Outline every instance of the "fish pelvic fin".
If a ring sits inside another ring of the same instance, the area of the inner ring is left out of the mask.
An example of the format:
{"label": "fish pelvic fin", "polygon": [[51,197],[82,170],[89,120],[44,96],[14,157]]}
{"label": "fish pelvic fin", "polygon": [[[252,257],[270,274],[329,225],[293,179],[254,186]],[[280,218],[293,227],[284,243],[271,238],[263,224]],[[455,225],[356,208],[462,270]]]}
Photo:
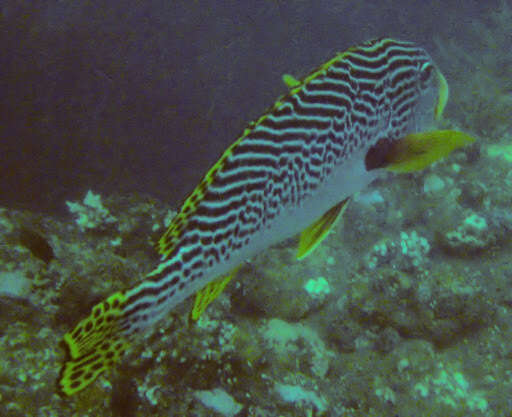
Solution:
{"label": "fish pelvic fin", "polygon": [[317,220],[302,232],[300,238],[296,258],[299,260],[303,259],[313,252],[327,236],[329,232],[337,223],[342,216],[351,197],[345,199],[330,209]]}

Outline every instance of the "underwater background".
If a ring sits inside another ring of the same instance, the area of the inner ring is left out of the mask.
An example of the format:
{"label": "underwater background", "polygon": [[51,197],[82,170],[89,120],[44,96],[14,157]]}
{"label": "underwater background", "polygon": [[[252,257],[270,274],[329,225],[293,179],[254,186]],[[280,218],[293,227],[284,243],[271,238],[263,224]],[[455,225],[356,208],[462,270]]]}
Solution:
{"label": "underwater background", "polygon": [[[511,262],[512,200],[512,1],[503,1],[214,1],[3,1],[0,7],[0,416],[401,416],[512,416],[512,266]],[[153,246],[183,199],[227,146],[235,140],[246,125],[264,112],[287,89],[280,78],[285,72],[300,77],[340,51],[380,35],[412,41],[428,50],[451,86],[443,127],[470,132],[478,141],[417,174],[387,176],[361,192],[348,207],[342,221],[310,258],[296,262],[294,238],[264,252],[245,266],[195,326],[187,323],[188,301],[159,330],[131,352],[121,364],[78,395],[63,399],[57,395],[56,382],[64,356],[60,338],[104,296],[133,284],[159,261]]]}

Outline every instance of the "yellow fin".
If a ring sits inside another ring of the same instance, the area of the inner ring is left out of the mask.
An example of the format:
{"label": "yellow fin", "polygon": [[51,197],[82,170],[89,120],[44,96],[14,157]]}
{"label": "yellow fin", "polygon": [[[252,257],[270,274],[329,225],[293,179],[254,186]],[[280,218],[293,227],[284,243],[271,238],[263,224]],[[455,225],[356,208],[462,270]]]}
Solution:
{"label": "yellow fin", "polygon": [[445,78],[441,72],[437,69],[438,83],[439,83],[438,98],[435,109],[434,115],[436,120],[441,120],[449,95],[449,87],[447,82]]}
{"label": "yellow fin", "polygon": [[475,141],[475,139],[469,135],[461,132],[450,130],[441,130],[411,134],[402,139],[395,141],[391,146],[385,158],[385,168],[391,171],[401,173],[405,173],[422,170],[434,162],[450,154],[452,151]]}
{"label": "yellow fin", "polygon": [[296,257],[300,260],[304,258],[314,251],[314,250],[326,237],[329,231],[334,227],[341,217],[346,207],[350,197],[345,199],[335,206],[330,209],[325,213],[321,217],[302,232],[300,238],[299,245]]}
{"label": "yellow fin", "polygon": [[210,303],[216,299],[236,273],[239,268],[239,266],[233,270],[227,275],[219,278],[207,284],[204,288],[197,292],[195,300],[194,305],[191,312],[191,320],[197,321]]}
{"label": "yellow fin", "polygon": [[293,88],[298,86],[299,84],[300,86],[300,81],[296,79],[296,78],[289,74],[283,74],[282,76],[282,80],[288,88]]}
{"label": "yellow fin", "polygon": [[127,298],[123,293],[119,292],[112,295],[102,302],[93,307],[91,314],[86,318],[79,322],[73,331],[65,334],[62,343],[67,347],[69,358],[62,367],[59,378],[58,386],[61,393],[68,396],[80,391],[93,382],[103,372],[119,361],[129,345],[129,340],[118,331],[119,321],[121,314],[121,306]]}

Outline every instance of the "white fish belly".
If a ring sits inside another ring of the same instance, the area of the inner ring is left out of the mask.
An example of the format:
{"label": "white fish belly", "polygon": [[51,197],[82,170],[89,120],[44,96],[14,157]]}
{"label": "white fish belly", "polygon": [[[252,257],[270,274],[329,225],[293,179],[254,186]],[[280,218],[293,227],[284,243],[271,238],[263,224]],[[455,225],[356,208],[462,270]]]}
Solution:
{"label": "white fish belly", "polygon": [[168,302],[153,310],[153,322],[165,316],[169,310],[189,296],[197,292],[207,284],[219,277],[224,276],[246,260],[256,255],[270,246],[294,235],[302,231],[336,204],[364,188],[376,178],[379,174],[378,170],[367,171],[364,164],[364,157],[367,151],[358,151],[352,157],[332,172],[329,178],[307,198],[303,200],[302,205],[293,207],[287,207],[261,230],[254,234],[248,244],[240,249],[232,252],[228,261],[222,261],[217,264],[205,269],[201,278],[189,283],[182,291],[176,293]]}
{"label": "white fish belly", "polygon": [[214,266],[205,274],[210,277],[214,277],[225,274],[248,258],[252,257],[272,245],[297,234],[306,228],[331,208],[343,200],[366,187],[379,175],[379,170],[366,171],[364,157],[367,151],[363,150],[355,153],[352,158],[348,160],[332,172],[329,178],[307,198],[303,201],[301,206],[290,207],[286,208],[268,224],[266,228],[259,231],[253,235],[248,245],[232,253],[229,261]]}

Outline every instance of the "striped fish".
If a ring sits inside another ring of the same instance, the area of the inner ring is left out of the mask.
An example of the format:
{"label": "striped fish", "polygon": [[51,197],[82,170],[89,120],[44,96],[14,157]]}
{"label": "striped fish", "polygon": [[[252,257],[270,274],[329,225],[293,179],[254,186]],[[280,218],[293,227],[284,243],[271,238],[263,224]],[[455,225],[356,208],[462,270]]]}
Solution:
{"label": "striped fish", "polygon": [[370,41],[339,54],[300,80],[284,75],[289,91],[258,119],[250,124],[207,173],[185,202],[158,244],[161,261],[138,285],[112,295],[94,307],[90,315],[63,337],[69,355],[63,366],[58,384],[61,394],[70,395],[81,390],[95,380],[98,375],[119,361],[125,350],[140,334],[150,330],[178,304],[191,295],[197,293],[191,317],[197,319],[206,306],[219,294],[242,262],[273,244],[302,231],[297,258],[306,257],[324,238],[339,218],[351,195],[365,187],[386,169],[404,173],[421,169],[473,139],[455,131],[430,131],[436,118],[441,116],[448,97],[448,84],[427,53],[413,44],[384,38]]}

